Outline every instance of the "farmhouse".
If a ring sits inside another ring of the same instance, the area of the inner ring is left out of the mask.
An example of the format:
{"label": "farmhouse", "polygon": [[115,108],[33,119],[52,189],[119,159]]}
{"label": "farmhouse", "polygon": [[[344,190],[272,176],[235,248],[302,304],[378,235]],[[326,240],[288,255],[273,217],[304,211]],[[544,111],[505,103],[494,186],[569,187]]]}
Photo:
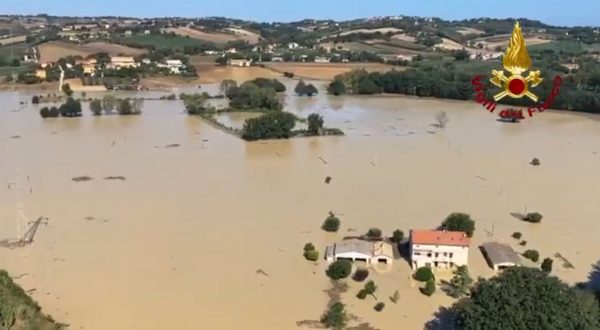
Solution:
{"label": "farmhouse", "polygon": [[134,57],[130,56],[117,56],[115,57],[111,57],[111,61],[107,66],[107,68],[111,69],[130,68],[134,68],[139,66],[139,63],[136,63]]}
{"label": "farmhouse", "polygon": [[410,244],[411,266],[415,269],[426,266],[427,267],[449,269],[459,266],[467,265],[470,240],[464,232],[431,230],[411,230],[410,237]]}
{"label": "farmhouse", "polygon": [[166,66],[170,71],[173,74],[180,74],[182,69],[184,68],[184,65],[182,61],[180,60],[166,60]]}
{"label": "farmhouse", "polygon": [[384,242],[373,242],[357,239],[347,239],[326,248],[325,257],[327,261],[332,262],[338,260],[343,260],[360,261],[372,264],[384,263],[385,264],[391,264],[393,260],[393,249],[391,244]]}
{"label": "farmhouse", "polygon": [[492,268],[496,271],[502,270],[506,268],[520,265],[520,259],[516,252],[509,246],[507,245],[495,242],[488,242],[482,244],[480,248],[486,259],[491,268]]}
{"label": "farmhouse", "polygon": [[250,67],[252,63],[252,60],[242,59],[228,59],[227,63],[229,66],[246,67]]}
{"label": "farmhouse", "polygon": [[317,58],[316,56],[314,62],[319,63],[329,63],[330,61],[330,59],[326,57],[317,56]]}
{"label": "farmhouse", "polygon": [[35,73],[36,77],[40,79],[45,80],[47,77],[47,73],[45,69],[39,68],[37,68]]}

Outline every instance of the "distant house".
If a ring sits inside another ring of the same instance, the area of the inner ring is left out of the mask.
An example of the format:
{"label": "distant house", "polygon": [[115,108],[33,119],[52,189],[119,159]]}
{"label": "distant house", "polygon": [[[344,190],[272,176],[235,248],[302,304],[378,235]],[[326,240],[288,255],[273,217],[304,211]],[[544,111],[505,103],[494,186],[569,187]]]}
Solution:
{"label": "distant house", "polygon": [[495,242],[488,242],[481,245],[481,249],[490,267],[497,271],[502,270],[506,268],[520,265],[520,259],[518,255],[510,246],[503,244]]}
{"label": "distant house", "polygon": [[231,66],[244,67],[250,67],[252,63],[252,60],[242,59],[228,59],[227,64],[227,65]]}
{"label": "distant house", "polygon": [[288,43],[287,47],[289,48],[287,49],[296,49],[300,47],[301,46],[297,43],[293,42],[292,43]]}
{"label": "distant house", "polygon": [[132,35],[132,31],[130,30],[126,30],[124,33],[125,36],[131,36]]}
{"label": "distant house", "polygon": [[145,29],[144,34],[147,35],[151,34],[151,31],[150,30],[146,30]]}
{"label": "distant house", "polygon": [[83,73],[88,75],[93,76],[95,75],[96,71],[97,60],[94,58],[83,61],[81,61],[81,64],[83,69]]}
{"label": "distant house", "polygon": [[284,58],[281,56],[275,56],[273,57],[272,57],[271,61],[274,62],[284,62]]}
{"label": "distant house", "polygon": [[114,57],[111,57],[111,61],[107,66],[107,68],[111,69],[130,68],[134,68],[139,66],[139,63],[136,62],[133,56],[118,56]]}
{"label": "distant house", "polygon": [[400,54],[396,56],[396,60],[401,61],[406,61],[410,62],[413,61],[413,55],[406,55]]}
{"label": "distant house", "polygon": [[37,70],[36,68],[35,76],[40,79],[45,80],[47,77],[47,73],[45,69],[38,68]]}
{"label": "distant house", "polygon": [[411,230],[410,237],[410,245],[411,265],[413,269],[424,267],[450,269],[459,266],[467,265],[470,240],[464,232],[432,230]]}
{"label": "distant house", "polygon": [[380,263],[389,264],[393,263],[393,249],[391,244],[384,242],[373,242],[357,239],[350,239],[348,240],[344,240],[326,248],[325,255],[326,260],[330,262],[338,260],[343,260],[360,261],[372,264],[376,264]]}
{"label": "distant house", "polygon": [[185,67],[185,66],[181,60],[174,60],[170,59],[172,60],[165,60],[166,66],[172,74],[180,74],[182,69]]}
{"label": "distant house", "polygon": [[237,53],[237,52],[236,48],[230,48],[226,50],[225,53],[232,54]]}
{"label": "distant house", "polygon": [[316,57],[315,58],[314,62],[319,63],[330,63],[330,58],[318,56]]}

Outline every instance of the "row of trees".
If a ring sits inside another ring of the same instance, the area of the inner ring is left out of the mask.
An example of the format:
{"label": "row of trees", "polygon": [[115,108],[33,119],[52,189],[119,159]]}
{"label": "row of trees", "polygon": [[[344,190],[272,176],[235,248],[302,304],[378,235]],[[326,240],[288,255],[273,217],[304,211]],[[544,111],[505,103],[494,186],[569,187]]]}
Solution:
{"label": "row of trees", "polygon": [[197,94],[181,94],[180,98],[184,103],[187,112],[191,115],[199,115],[213,113],[217,111],[213,106],[209,105],[207,101],[210,97],[208,93],[205,92],[201,94],[195,93]]}
{"label": "row of trees", "polygon": [[240,110],[275,111],[282,110],[283,106],[277,94],[280,91],[285,91],[285,86],[278,81],[268,79],[260,78],[255,80],[246,82],[238,87],[237,84],[228,81],[225,87],[222,83],[222,90],[230,101],[229,107]]}
{"label": "row of trees", "polygon": [[82,109],[81,102],[70,97],[63,104],[58,107],[44,107],[40,109],[40,114],[42,118],[53,118],[61,116],[64,117],[80,117],[82,113]]}
{"label": "row of trees", "polygon": [[271,111],[259,117],[246,120],[245,124],[244,124],[242,138],[250,141],[264,139],[277,139],[288,138],[292,136],[296,121],[296,116],[290,113],[279,111]]}
{"label": "row of trees", "polygon": [[90,102],[90,109],[95,116],[99,116],[103,114],[107,115],[111,115],[115,113],[115,111],[120,115],[137,115],[141,114],[143,106],[143,99],[118,99],[111,95],[103,96],[103,99],[95,99]]}
{"label": "row of trees", "polygon": [[[462,100],[468,100],[473,98],[474,93],[471,81],[476,74],[458,68],[450,63],[445,63],[438,66],[434,65],[421,65],[402,72],[393,70],[384,73],[374,72],[370,73],[364,70],[357,70],[336,76],[328,87],[328,92],[333,95],[354,94],[368,94],[388,93]],[[559,95],[555,99],[553,108],[585,112],[600,113],[600,96],[597,92],[600,88],[600,71],[591,71],[586,70],[563,79]],[[536,92],[542,101],[549,97],[552,88],[551,84],[557,71],[552,69],[549,65],[541,69],[545,79]],[[526,106],[530,105],[529,100],[505,98],[501,102],[510,105],[519,105]],[[493,93],[497,89],[488,83],[487,94],[490,99]]]}

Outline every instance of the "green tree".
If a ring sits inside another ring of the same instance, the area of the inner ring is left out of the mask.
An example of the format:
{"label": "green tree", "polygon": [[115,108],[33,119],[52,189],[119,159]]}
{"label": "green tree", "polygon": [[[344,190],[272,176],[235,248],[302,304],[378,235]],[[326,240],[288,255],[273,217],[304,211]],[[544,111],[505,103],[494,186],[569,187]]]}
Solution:
{"label": "green tree", "polygon": [[382,231],[378,228],[370,228],[367,233],[367,237],[372,238],[373,238],[377,239],[382,237]]}
{"label": "green tree", "polygon": [[39,104],[40,102],[40,97],[38,95],[34,95],[32,98],[32,104]]}
{"label": "green tree", "polygon": [[326,271],[326,275],[333,280],[337,280],[347,278],[351,274],[352,266],[351,261],[347,260],[338,260],[332,263],[331,263]]}
{"label": "green tree", "polygon": [[367,79],[361,79],[358,84],[357,90],[357,94],[369,95],[374,94],[380,93],[381,91],[380,87],[373,81],[371,79],[365,78]]}
{"label": "green tree", "polygon": [[537,250],[529,249],[530,250],[526,250],[522,255],[524,255],[522,256],[534,262],[537,262],[539,259],[540,255],[538,251]]}
{"label": "green tree", "polygon": [[404,232],[401,230],[398,229],[393,232],[391,240],[395,243],[400,243],[404,238]]}
{"label": "green tree", "polygon": [[259,117],[247,119],[244,125],[243,130],[242,138],[251,141],[265,139],[274,139],[289,138],[292,134],[292,130],[295,126],[296,118],[294,115],[286,112],[276,111],[278,112],[270,112]]}
{"label": "green tree", "polygon": [[329,91],[327,92],[336,96],[343,95],[347,93],[346,87],[342,79],[338,77],[336,77],[329,85],[327,90]]}
{"label": "green tree", "polygon": [[334,302],[324,314],[321,318],[321,322],[328,328],[335,330],[341,330],[345,328],[348,321],[348,317],[345,311],[345,305],[340,302]]}
{"label": "green tree", "polygon": [[205,92],[201,94],[183,94],[179,97],[183,100],[187,113],[191,115],[197,115],[206,113],[210,113],[216,110],[208,105],[207,106],[207,102],[209,95]]}
{"label": "green tree", "polygon": [[98,116],[102,115],[102,111],[103,109],[102,105],[102,101],[98,99],[95,99],[91,101],[89,106],[90,108],[90,109],[94,115]]}
{"label": "green tree", "polygon": [[425,295],[430,296],[434,294],[436,290],[436,284],[434,279],[429,279],[431,280],[426,281],[425,286],[422,290],[422,293]]}
{"label": "green tree", "polygon": [[520,240],[522,236],[522,233],[518,232],[514,232],[511,236],[513,238],[517,240]]}
{"label": "green tree", "polygon": [[313,135],[320,135],[322,132],[324,121],[322,116],[316,113],[311,113],[308,117],[308,133],[312,134]]}
{"label": "green tree", "polygon": [[131,103],[128,99],[126,99],[118,101],[117,106],[117,110],[120,115],[130,115],[134,113],[132,104]]}
{"label": "green tree", "polygon": [[50,111],[48,107],[42,107],[40,110],[40,115],[42,118],[46,118],[50,117]]}
{"label": "green tree", "polygon": [[470,215],[463,213],[452,213],[446,218],[442,224],[442,229],[450,231],[461,231],[466,233],[468,237],[472,237],[475,229],[475,221],[471,219]]}
{"label": "green tree", "polygon": [[61,105],[59,109],[61,116],[66,117],[80,117],[82,112],[82,109],[81,104],[79,101],[72,99],[74,98],[69,97],[64,104]]}
{"label": "green tree", "polygon": [[460,298],[468,294],[471,286],[473,284],[473,280],[469,274],[467,266],[459,266],[454,272],[454,277],[450,280],[449,295],[455,298]]}
{"label": "green tree", "polygon": [[385,307],[385,303],[381,302],[377,303],[374,307],[374,310],[378,312],[381,312]]}
{"label": "green tree", "polygon": [[115,109],[117,101],[115,97],[111,95],[107,95],[103,97],[102,102],[102,106],[105,114],[108,115],[112,114],[114,109]]}
{"label": "green tree", "polygon": [[543,271],[548,274],[551,273],[553,266],[553,259],[549,258],[545,258],[542,263],[541,266],[542,271]]}
{"label": "green tree", "polygon": [[378,298],[373,294],[376,292],[377,288],[376,283],[375,285],[374,281],[370,280],[365,285],[363,290],[364,290],[367,295],[371,295],[376,299]]}
{"label": "green tree", "polygon": [[238,86],[237,82],[235,80],[227,79],[225,80],[223,80],[220,85],[220,91],[222,95],[227,95],[230,89],[235,88],[239,87]]}
{"label": "green tree", "polygon": [[310,242],[304,245],[304,252],[309,251],[316,250],[316,249],[312,242],[311,244]]}
{"label": "green tree", "polygon": [[305,251],[304,254],[303,254],[306,259],[310,261],[317,261],[319,258],[319,252],[315,250],[311,250],[309,251]]}
{"label": "green tree", "polygon": [[219,57],[215,59],[215,63],[217,63],[219,65],[223,66],[227,65],[228,60],[227,57],[222,56],[224,57]]}
{"label": "green tree", "polygon": [[337,217],[331,212],[330,212],[328,217],[327,217],[322,225],[322,229],[328,232],[336,232],[339,230],[340,224],[341,223],[338,217]]}
{"label": "green tree", "polygon": [[468,51],[464,49],[462,49],[454,52],[454,56],[456,61],[465,61],[469,59],[470,57],[470,55]]}
{"label": "green tree", "polygon": [[301,79],[296,86],[294,92],[300,96],[306,95],[307,96],[312,96],[318,93],[318,89],[313,85],[311,84],[307,84]]}
{"label": "green tree", "polygon": [[424,282],[428,281],[434,278],[434,275],[430,267],[419,267],[415,273],[414,278],[419,281]]}
{"label": "green tree", "polygon": [[600,316],[597,303],[592,295],[571,287],[557,278],[549,276],[540,270],[524,267],[513,267],[504,271],[499,275],[488,280],[484,279],[479,281],[472,292],[470,298],[465,298],[456,303],[450,310],[456,315],[455,324],[459,329],[469,330],[482,329],[600,329]]}
{"label": "green tree", "polygon": [[63,84],[62,89],[63,93],[68,97],[71,97],[73,93],[73,92],[69,84],[67,83],[65,84]]}

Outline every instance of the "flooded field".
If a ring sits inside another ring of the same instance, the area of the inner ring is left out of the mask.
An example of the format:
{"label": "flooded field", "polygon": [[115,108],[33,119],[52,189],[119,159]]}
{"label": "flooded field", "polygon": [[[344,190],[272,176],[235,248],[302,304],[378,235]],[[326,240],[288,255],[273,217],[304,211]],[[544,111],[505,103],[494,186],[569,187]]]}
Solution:
{"label": "flooded field", "polygon": [[[54,319],[71,324],[72,329],[100,330],[109,329],[298,329],[297,321],[318,319],[328,300],[324,261],[315,266],[302,258],[302,246],[312,241],[322,253],[326,245],[349,235],[365,232],[371,227],[379,227],[389,236],[394,229],[434,228],[452,211],[469,212],[478,222],[468,264],[474,277],[492,275],[476,245],[491,240],[506,242],[523,251],[509,235],[518,230],[530,247],[539,250],[543,259],[560,251],[576,268],[564,269],[555,261],[554,274],[570,282],[585,281],[593,263],[600,259],[597,240],[600,214],[600,123],[597,117],[560,113],[543,113],[520,124],[504,124],[475,104],[385,96],[333,98],[324,94],[312,99],[287,96],[286,108],[302,117],[316,111],[324,115],[326,126],[342,128],[347,136],[246,143],[186,114],[180,101],[147,101],[142,116],[92,118],[86,104],[83,118],[40,119],[37,106],[20,107],[19,102],[30,100],[30,94],[1,93],[0,122],[0,240],[18,237],[26,231],[28,221],[48,216],[48,225],[40,225],[33,244],[19,249],[0,249],[1,268],[8,270]],[[357,286],[354,282],[342,297],[350,312],[378,329],[421,329],[440,305],[453,302],[440,291],[430,298],[421,295],[411,279],[408,263],[398,259],[389,273],[372,275],[379,288],[377,297],[387,305],[383,313],[373,311],[374,299],[356,300]],[[327,234],[318,229],[330,210],[337,213],[343,223],[339,234]],[[519,221],[509,214],[526,210],[543,213],[543,223],[535,225]],[[444,110],[451,121],[443,131],[432,126],[436,114]],[[226,118],[233,125],[241,125],[244,118],[234,115]],[[401,293],[398,305],[388,301],[395,289]],[[539,168],[528,165],[533,156],[542,160]],[[323,183],[326,176],[333,178],[329,185]],[[212,93],[216,85],[202,87]]]}

